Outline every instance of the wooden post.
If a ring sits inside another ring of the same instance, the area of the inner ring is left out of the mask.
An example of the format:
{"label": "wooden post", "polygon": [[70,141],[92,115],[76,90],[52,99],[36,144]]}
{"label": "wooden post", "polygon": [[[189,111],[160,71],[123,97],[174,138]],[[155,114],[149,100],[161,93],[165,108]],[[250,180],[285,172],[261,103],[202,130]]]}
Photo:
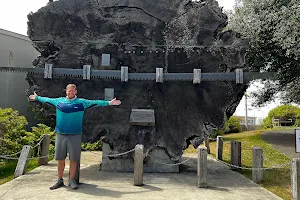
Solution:
{"label": "wooden post", "polygon": [[26,172],[26,170],[28,162],[28,158],[30,158],[32,150],[31,146],[29,145],[24,145],[23,147],[19,158],[18,161],[14,174],[14,178],[16,178],[25,174]]}
{"label": "wooden post", "polygon": [[204,144],[207,149],[207,153],[210,154],[210,148],[209,139],[207,136],[204,141]]}
{"label": "wooden post", "polygon": [[[39,158],[38,160],[38,164],[39,166],[48,164],[48,157],[49,152],[50,140],[50,135],[46,134],[48,135],[44,135],[44,137],[41,143],[39,149],[40,147],[40,156],[44,158]],[[46,155],[47,157],[45,157]]]}
{"label": "wooden post", "polygon": [[143,184],[143,158],[144,160],[143,150],[144,146],[139,144],[138,143],[135,147],[134,164],[134,185],[137,186],[142,186]]}
{"label": "wooden post", "polygon": [[163,68],[156,68],[156,82],[158,82],[162,83],[163,81]]}
{"label": "wooden post", "polygon": [[259,147],[254,147],[256,146],[252,147],[252,180],[256,183],[261,183],[263,179],[263,170],[261,169],[254,169],[257,168],[263,168],[263,150]]}
{"label": "wooden post", "polygon": [[201,69],[194,69],[193,72],[193,84],[200,84],[201,82]]}
{"label": "wooden post", "polygon": [[222,136],[217,136],[216,152],[216,159],[219,160],[223,160],[223,141]]}
{"label": "wooden post", "polygon": [[300,159],[298,158],[292,158],[291,167],[291,180],[292,198],[294,200],[299,200],[300,198]]}
{"label": "wooden post", "polygon": [[[237,166],[241,167],[241,142],[235,141],[231,141],[231,164]],[[239,168],[234,167],[230,167],[233,169],[237,169]]]}
{"label": "wooden post", "polygon": [[198,149],[198,156],[197,167],[198,185],[199,188],[203,188],[207,187],[207,148],[202,146],[199,146]]}
{"label": "wooden post", "polygon": [[128,82],[128,67],[124,66],[121,66],[121,82]]}
{"label": "wooden post", "polygon": [[89,65],[83,65],[83,80],[90,80],[90,72],[91,66]]}

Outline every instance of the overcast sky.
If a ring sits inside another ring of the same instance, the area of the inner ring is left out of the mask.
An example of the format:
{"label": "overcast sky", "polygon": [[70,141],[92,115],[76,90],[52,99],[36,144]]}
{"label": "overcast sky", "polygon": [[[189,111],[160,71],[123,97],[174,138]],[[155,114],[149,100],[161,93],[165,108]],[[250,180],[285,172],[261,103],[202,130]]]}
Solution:
{"label": "overcast sky", "polygon": [[[27,14],[31,12],[36,12],[40,8],[47,4],[48,0],[0,0],[0,28],[21,34],[27,35]],[[249,107],[248,116],[253,116],[261,118],[267,116],[269,110],[277,106],[278,104],[272,103],[265,107],[260,109],[253,108]],[[220,6],[227,10],[232,9],[234,4],[234,0],[218,0]],[[235,115],[239,115],[244,116],[245,114],[245,103],[244,97],[237,109]],[[250,90],[254,90],[254,87],[251,87]]]}

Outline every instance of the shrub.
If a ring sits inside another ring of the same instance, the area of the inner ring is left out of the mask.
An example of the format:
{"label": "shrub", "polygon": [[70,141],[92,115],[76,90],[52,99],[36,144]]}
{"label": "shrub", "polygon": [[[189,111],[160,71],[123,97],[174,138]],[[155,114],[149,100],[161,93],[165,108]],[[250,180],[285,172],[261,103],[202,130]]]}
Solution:
{"label": "shrub", "polygon": [[299,127],[300,127],[300,119],[296,119],[294,123],[294,126]]}
{"label": "shrub", "polygon": [[[51,132],[51,128],[43,124],[37,124],[37,127],[32,127],[31,139],[31,143],[32,141],[33,145],[35,145],[40,142],[43,136],[47,134],[50,135],[50,141],[49,154],[54,154],[55,150],[55,134],[52,130]],[[34,155],[37,156],[38,154],[38,148],[35,148],[34,151]]]}
{"label": "shrub", "polygon": [[91,151],[102,150],[102,141],[98,141],[94,143],[88,143],[90,142],[86,143],[82,143],[81,145],[81,149],[84,151],[90,150]]}
{"label": "shrub", "polygon": [[226,121],[224,125],[224,132],[225,134],[230,133],[237,133],[241,132],[242,129],[240,125],[240,121],[239,118],[235,117],[236,116],[232,116],[229,118],[230,119]]}
{"label": "shrub", "polygon": [[224,131],[219,129],[214,129],[211,135],[210,134],[210,138],[214,138],[213,139],[217,138],[217,136],[224,135]]}
{"label": "shrub", "polygon": [[30,140],[28,136],[30,133],[26,131],[27,119],[23,116],[19,116],[19,112],[14,110],[10,108],[1,109],[0,107],[0,153],[3,154],[11,154],[20,151],[22,148],[23,144],[27,144],[31,141]]}
{"label": "shrub", "polygon": [[[35,146],[42,138],[43,134],[50,134],[51,138],[53,138],[54,134],[51,130],[51,128],[43,124],[38,124],[37,127],[33,127],[31,132],[26,131],[27,119],[23,116],[19,116],[19,112],[10,108],[1,109],[0,107],[0,155],[9,155],[20,151],[24,145],[28,145]],[[37,156],[38,151],[36,147],[33,152],[33,156]],[[53,146],[53,141],[52,144]]]}
{"label": "shrub", "polygon": [[270,111],[269,110],[268,116],[264,119],[263,124],[264,122],[264,128],[271,128],[273,127],[272,120],[273,117],[279,117],[287,119],[293,119],[294,125],[296,125],[295,123],[299,124],[298,120],[296,119],[300,119],[300,108],[297,108],[299,107],[288,104],[284,105],[282,105],[275,108]]}

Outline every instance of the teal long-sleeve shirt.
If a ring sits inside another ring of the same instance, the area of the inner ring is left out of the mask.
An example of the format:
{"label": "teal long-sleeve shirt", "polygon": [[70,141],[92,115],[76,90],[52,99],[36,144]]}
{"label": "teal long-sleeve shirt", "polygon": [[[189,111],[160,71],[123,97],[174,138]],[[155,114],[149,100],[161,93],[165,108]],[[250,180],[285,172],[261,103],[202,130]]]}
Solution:
{"label": "teal long-sleeve shirt", "polygon": [[57,98],[51,98],[36,96],[36,100],[42,103],[48,103],[54,105],[56,108],[56,126],[55,130],[57,133],[64,134],[81,134],[82,132],[82,126],[83,122],[84,110],[88,108],[102,106],[107,106],[109,105],[109,101],[101,100],[89,100],[81,98],[76,97],[72,99],[69,99],[65,97]]}

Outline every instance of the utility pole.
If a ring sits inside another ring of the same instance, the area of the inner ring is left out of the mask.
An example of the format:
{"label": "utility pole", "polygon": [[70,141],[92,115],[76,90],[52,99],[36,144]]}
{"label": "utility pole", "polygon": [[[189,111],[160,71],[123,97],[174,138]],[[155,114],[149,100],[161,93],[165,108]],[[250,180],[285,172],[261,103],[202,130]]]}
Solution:
{"label": "utility pole", "polygon": [[248,96],[246,92],[244,96],[245,96],[245,127],[247,132],[248,130],[248,117],[247,110],[248,112],[247,105],[247,96]]}

